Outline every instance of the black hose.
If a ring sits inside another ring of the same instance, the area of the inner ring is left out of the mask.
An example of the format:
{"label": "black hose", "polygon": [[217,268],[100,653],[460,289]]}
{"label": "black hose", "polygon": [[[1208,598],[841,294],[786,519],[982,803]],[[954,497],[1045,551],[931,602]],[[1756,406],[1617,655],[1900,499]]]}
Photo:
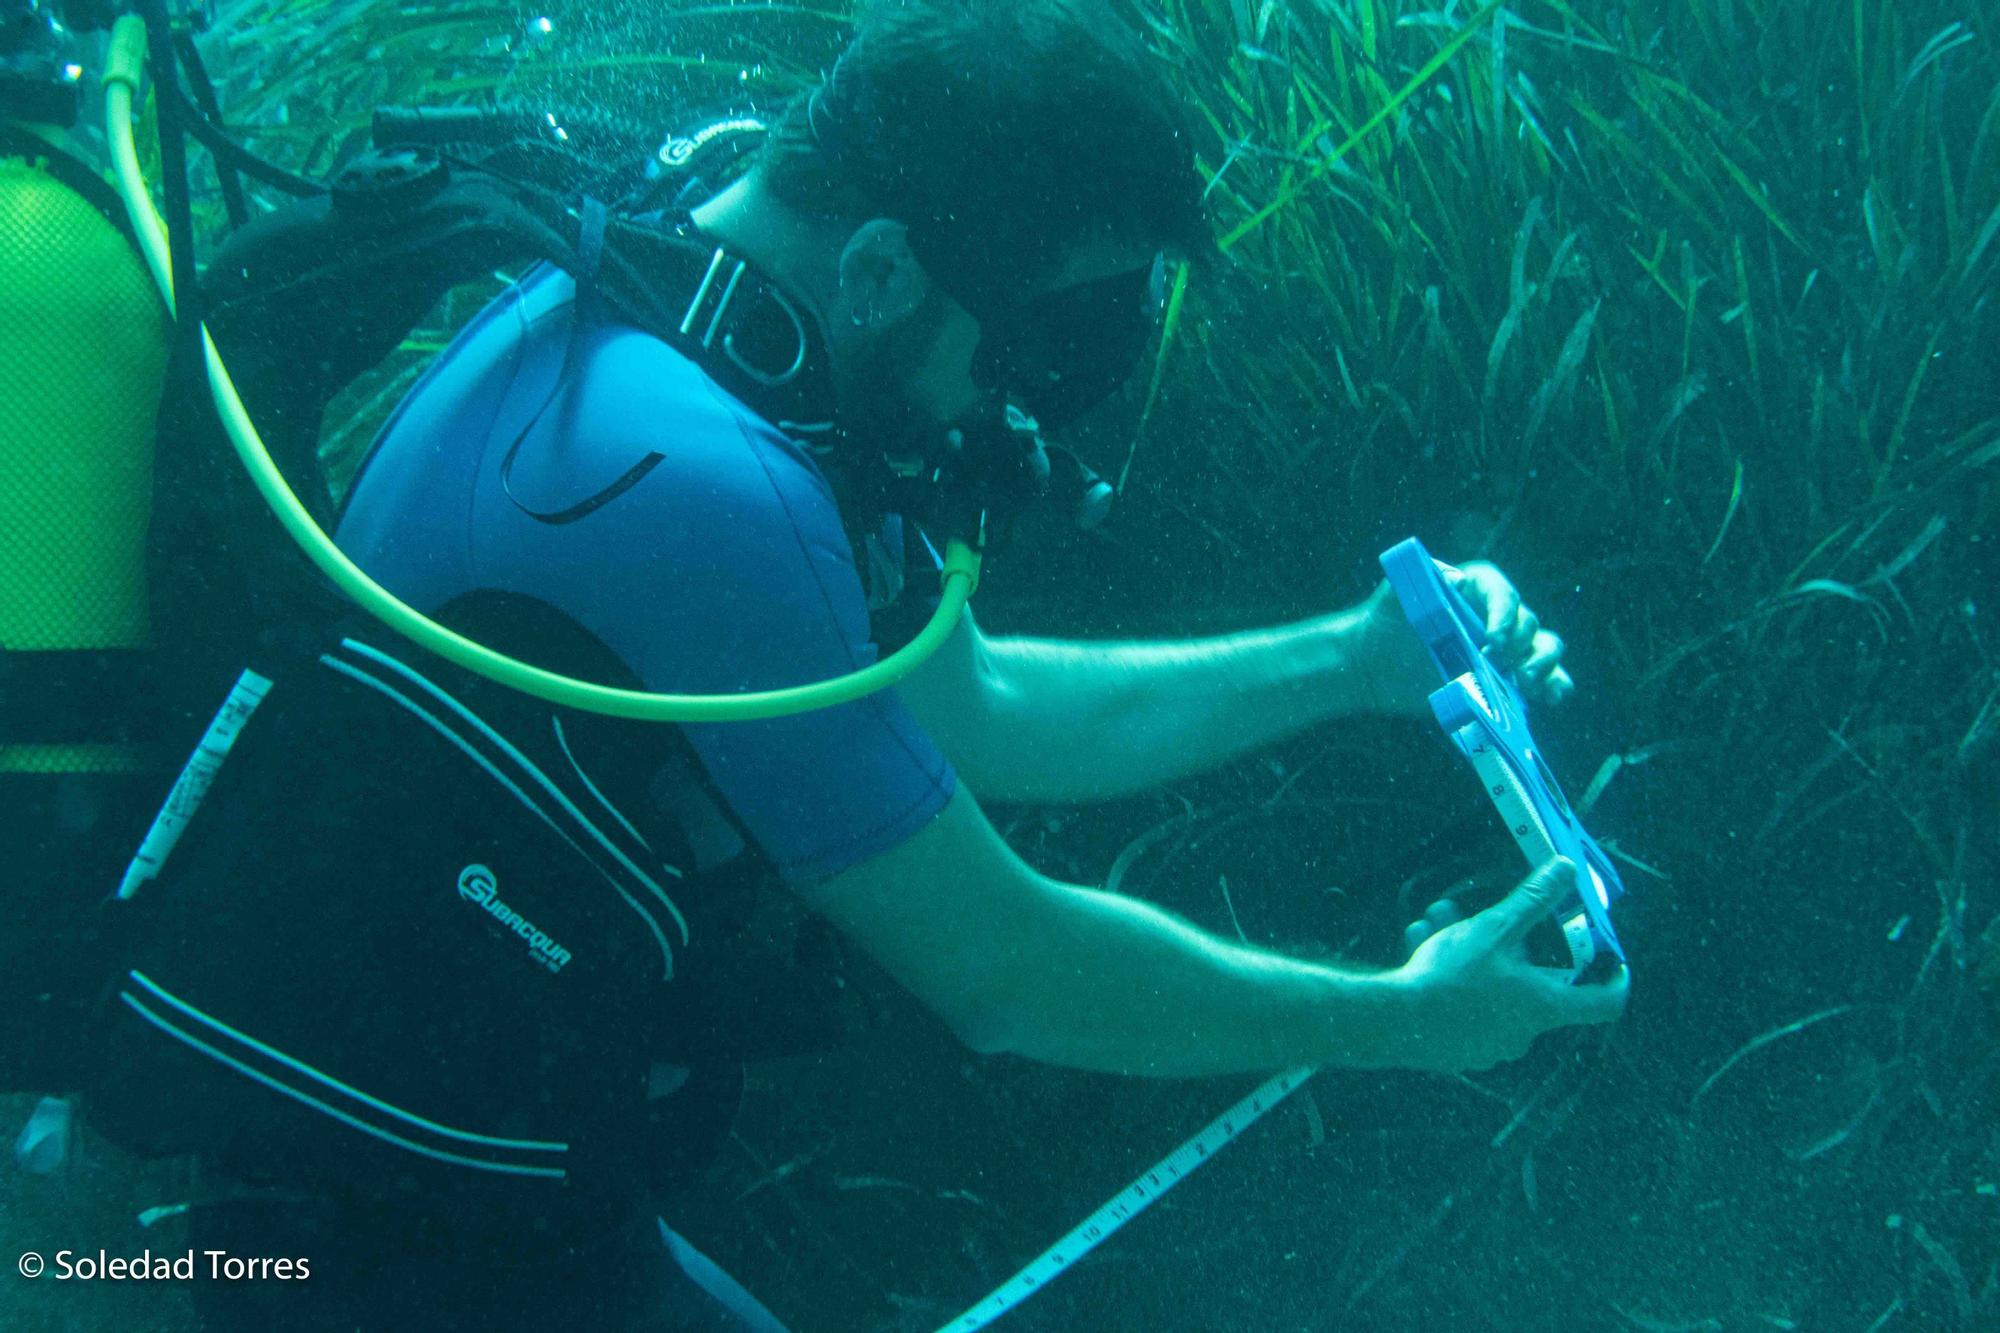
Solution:
{"label": "black hose", "polygon": [[[195,105],[201,114],[186,116],[189,123],[202,118],[212,122],[221,118],[219,103],[212,83],[202,62],[191,33],[185,30],[175,35],[174,44],[181,66],[191,84]],[[238,172],[216,153],[215,167],[232,227],[240,227],[248,221],[249,215]],[[180,90],[176,87],[172,90],[177,96]]]}
{"label": "black hose", "polygon": [[[499,147],[523,141],[537,140],[591,156],[615,158],[624,161],[648,159],[659,146],[660,134],[644,125],[604,113],[570,108],[557,109],[516,102],[431,107],[419,106],[379,106],[373,114],[373,141],[380,147],[404,144],[435,146],[451,145]],[[559,140],[553,134],[559,125],[567,137]]]}
{"label": "black hose", "polygon": [[254,179],[297,197],[309,197],[326,193],[327,187],[308,178],[292,173],[251,153],[233,140],[211,120],[197,109],[179,88],[166,90],[175,98],[183,129],[204,145],[217,157],[219,165],[226,162],[231,171]]}

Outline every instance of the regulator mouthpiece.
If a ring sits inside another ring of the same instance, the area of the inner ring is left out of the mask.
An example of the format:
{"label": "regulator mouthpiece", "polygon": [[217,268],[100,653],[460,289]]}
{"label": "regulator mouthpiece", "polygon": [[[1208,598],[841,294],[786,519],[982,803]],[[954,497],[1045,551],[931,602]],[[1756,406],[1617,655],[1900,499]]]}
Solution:
{"label": "regulator mouthpiece", "polygon": [[1116,497],[1115,489],[1071,450],[1061,445],[1044,444],[1050,470],[1049,493],[1057,505],[1067,507],[1077,526],[1084,531],[1095,529],[1108,516]]}

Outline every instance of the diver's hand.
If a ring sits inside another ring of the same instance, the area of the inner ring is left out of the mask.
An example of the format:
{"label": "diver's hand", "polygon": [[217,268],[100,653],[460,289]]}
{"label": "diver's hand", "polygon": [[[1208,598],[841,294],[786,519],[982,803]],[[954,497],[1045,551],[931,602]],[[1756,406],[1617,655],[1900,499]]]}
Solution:
{"label": "diver's hand", "polygon": [[[1478,561],[1449,572],[1445,580],[1486,624],[1484,651],[1499,669],[1510,672],[1530,702],[1559,703],[1574,689],[1574,682],[1561,663],[1564,651],[1562,638],[1541,626],[1538,618],[1503,572],[1488,562]],[[1369,668],[1374,677],[1374,694],[1386,712],[1422,712],[1430,690],[1436,687],[1435,672],[1425,648],[1401,613],[1390,586],[1385,579],[1362,607],[1364,641],[1369,645]]]}
{"label": "diver's hand", "polygon": [[1605,984],[1572,985],[1566,973],[1530,963],[1524,942],[1531,929],[1547,917],[1575,881],[1576,867],[1560,857],[1543,865],[1494,906],[1470,918],[1446,924],[1423,938],[1408,961],[1393,976],[1407,999],[1408,1038],[1397,1064],[1439,1073],[1485,1069],[1523,1056],[1539,1034],[1565,1025],[1614,1022],[1624,1010],[1630,977],[1623,967]]}

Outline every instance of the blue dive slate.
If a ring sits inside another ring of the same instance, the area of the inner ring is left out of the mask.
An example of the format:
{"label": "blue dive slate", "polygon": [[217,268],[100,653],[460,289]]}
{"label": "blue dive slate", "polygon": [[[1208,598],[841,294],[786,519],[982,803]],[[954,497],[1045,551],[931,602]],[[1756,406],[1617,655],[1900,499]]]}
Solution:
{"label": "blue dive slate", "polygon": [[1588,891],[1569,894],[1554,913],[1570,952],[1573,976],[1580,976],[1603,951],[1623,961],[1625,957],[1610,920],[1610,906],[1624,894],[1623,883],[1607,855],[1581,825],[1529,731],[1527,706],[1513,682],[1493,666],[1482,650],[1485,624],[1443,577],[1448,567],[1434,560],[1418,540],[1410,537],[1384,553],[1379,560],[1409,622],[1425,643],[1445,682],[1428,697],[1440,726],[1474,768],[1493,803],[1532,867],[1560,854],[1584,870]]}

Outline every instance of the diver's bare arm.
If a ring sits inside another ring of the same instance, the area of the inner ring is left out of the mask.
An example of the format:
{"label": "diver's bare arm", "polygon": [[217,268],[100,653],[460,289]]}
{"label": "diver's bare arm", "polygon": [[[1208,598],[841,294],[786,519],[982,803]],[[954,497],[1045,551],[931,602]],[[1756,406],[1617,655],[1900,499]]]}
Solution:
{"label": "diver's bare arm", "polygon": [[1347,972],[1221,941],[1153,908],[1120,896],[1050,881],[1020,861],[998,836],[963,788],[936,821],[898,848],[803,893],[806,901],[841,928],[975,1049],[1104,1072],[1157,1076],[1191,1076],[1262,1072],[1297,1064],[1392,1064],[1411,1038],[1408,994],[1392,976]]}
{"label": "diver's bare arm", "polygon": [[1377,707],[1377,673],[1369,668],[1358,609],[1279,628],[1177,642],[1082,642],[986,637],[969,618],[940,651],[899,689],[969,785],[984,799],[1057,803],[1112,798],[1206,769],[1326,719]]}

